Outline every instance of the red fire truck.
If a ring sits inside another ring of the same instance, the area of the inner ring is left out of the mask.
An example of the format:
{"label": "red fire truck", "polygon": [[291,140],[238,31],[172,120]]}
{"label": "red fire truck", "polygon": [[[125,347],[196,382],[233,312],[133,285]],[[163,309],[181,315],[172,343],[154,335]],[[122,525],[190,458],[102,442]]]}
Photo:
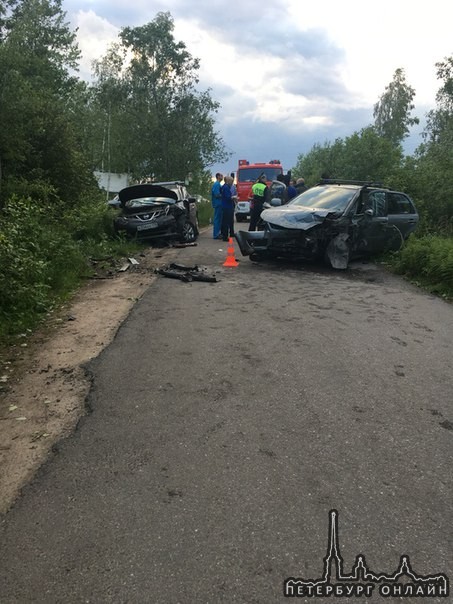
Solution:
{"label": "red fire truck", "polygon": [[266,182],[269,187],[271,182],[276,179],[279,174],[283,174],[283,168],[280,161],[276,159],[271,160],[267,163],[251,163],[244,159],[240,159],[238,163],[238,167],[236,175],[236,182],[238,201],[235,211],[236,220],[239,222],[247,219],[250,215],[250,202],[252,186],[263,172],[266,176]]}

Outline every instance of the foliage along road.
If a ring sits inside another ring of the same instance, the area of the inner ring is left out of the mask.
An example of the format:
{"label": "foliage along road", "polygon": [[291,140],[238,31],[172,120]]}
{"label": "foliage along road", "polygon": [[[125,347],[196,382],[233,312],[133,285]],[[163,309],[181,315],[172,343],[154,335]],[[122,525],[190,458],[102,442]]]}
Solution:
{"label": "foliage along road", "polygon": [[339,512],[339,538],[346,572],[361,552],[374,572],[393,572],[404,553],[419,574],[448,573],[452,566],[452,509],[451,461],[453,445],[452,372],[453,306],[420,291],[371,264],[358,263],[342,274],[322,267],[280,263],[256,264],[242,258],[238,268],[222,268],[227,248],[204,233],[196,247],[179,251],[178,262],[203,265],[218,273],[218,283],[185,283],[160,277],[150,286],[110,345],[90,366],[94,378],[89,398],[92,411],[41,470],[2,522],[0,544],[0,602],[274,602],[283,597],[283,582],[287,577],[320,578],[326,554],[330,509]]}

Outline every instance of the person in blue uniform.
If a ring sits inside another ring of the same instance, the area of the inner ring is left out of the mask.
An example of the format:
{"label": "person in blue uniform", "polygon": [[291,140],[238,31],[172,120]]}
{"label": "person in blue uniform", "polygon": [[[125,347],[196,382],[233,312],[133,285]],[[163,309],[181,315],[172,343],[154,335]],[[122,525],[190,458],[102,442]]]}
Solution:
{"label": "person in blue uniform", "polygon": [[298,195],[298,192],[295,186],[294,180],[290,180],[290,182],[287,188],[288,200],[288,201],[292,199]]}
{"label": "person in blue uniform", "polygon": [[221,183],[223,179],[223,175],[220,173],[216,173],[216,179],[212,187],[211,194],[211,198],[212,206],[214,211],[213,224],[213,238],[217,239],[221,238],[222,212],[222,204]]}

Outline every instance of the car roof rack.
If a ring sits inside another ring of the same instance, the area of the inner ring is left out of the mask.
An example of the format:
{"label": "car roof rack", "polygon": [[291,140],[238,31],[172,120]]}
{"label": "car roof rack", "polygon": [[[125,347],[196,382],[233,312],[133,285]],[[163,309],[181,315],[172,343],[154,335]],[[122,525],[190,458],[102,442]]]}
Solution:
{"label": "car roof rack", "polygon": [[378,182],[370,181],[350,180],[346,179],[321,179],[318,184],[347,184],[358,185],[368,187],[376,187],[385,188],[382,183]]}
{"label": "car roof rack", "polygon": [[157,181],[154,183],[150,183],[153,184],[158,184],[163,186],[166,185],[185,185],[185,183],[184,181],[176,180],[174,181]]}

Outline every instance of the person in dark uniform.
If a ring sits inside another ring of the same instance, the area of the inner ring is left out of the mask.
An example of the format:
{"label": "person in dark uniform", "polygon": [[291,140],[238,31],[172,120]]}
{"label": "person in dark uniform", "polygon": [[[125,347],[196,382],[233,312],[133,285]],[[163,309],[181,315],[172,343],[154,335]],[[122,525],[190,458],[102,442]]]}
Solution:
{"label": "person in dark uniform", "polygon": [[298,195],[299,194],[296,188],[294,180],[290,180],[290,182],[287,188],[288,200],[288,201],[292,199]]}
{"label": "person in dark uniform", "polygon": [[302,178],[298,178],[296,182],[295,187],[297,191],[297,194],[299,194],[307,190],[307,185],[306,187],[304,178],[300,177]]}
{"label": "person in dark uniform", "polygon": [[233,185],[233,178],[230,176],[225,176],[224,180],[224,184],[221,188],[222,217],[221,232],[223,241],[228,241],[229,237],[234,237],[234,213],[235,203]]}
{"label": "person in dark uniform", "polygon": [[267,198],[268,194],[268,188],[266,184],[266,175],[262,173],[252,187],[252,192],[253,196],[252,203],[250,223],[248,231],[255,231],[258,224],[261,213],[263,209],[263,205]]}

